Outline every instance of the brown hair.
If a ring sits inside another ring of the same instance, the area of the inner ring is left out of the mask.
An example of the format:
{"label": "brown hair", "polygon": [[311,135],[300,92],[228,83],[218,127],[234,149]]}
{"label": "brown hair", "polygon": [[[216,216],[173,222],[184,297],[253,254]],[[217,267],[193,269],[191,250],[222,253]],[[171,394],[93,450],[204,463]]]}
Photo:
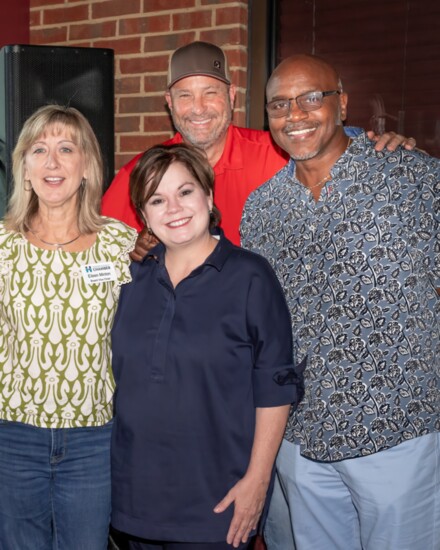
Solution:
{"label": "brown hair", "polygon": [[[144,220],[143,209],[147,201],[156,191],[165,173],[172,163],[181,163],[195,179],[207,196],[212,195],[214,188],[214,172],[203,152],[191,146],[183,144],[179,144],[154,146],[143,153],[130,175],[130,193],[131,199],[140,217]],[[210,228],[215,227],[221,219],[220,211],[213,205],[210,221]]]}
{"label": "brown hair", "polygon": [[88,178],[85,184],[80,186],[78,206],[78,227],[81,233],[92,233],[99,230],[105,222],[100,213],[103,179],[103,166],[100,148],[96,137],[87,119],[75,108],[52,104],[41,107],[27,119],[23,126],[13,153],[13,173],[14,187],[5,219],[5,224],[8,229],[23,232],[29,229],[32,219],[38,210],[38,197],[32,189],[26,188],[25,179],[25,157],[29,149],[36,140],[48,130],[59,131],[64,127],[70,130],[72,138],[77,144],[84,155]]}

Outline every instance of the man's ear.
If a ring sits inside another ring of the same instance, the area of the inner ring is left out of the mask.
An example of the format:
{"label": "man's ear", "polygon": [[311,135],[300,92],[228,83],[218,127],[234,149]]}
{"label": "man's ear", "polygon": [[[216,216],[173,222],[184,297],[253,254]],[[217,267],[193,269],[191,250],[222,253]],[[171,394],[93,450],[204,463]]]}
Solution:
{"label": "man's ear", "polygon": [[169,91],[166,91],[165,93],[165,97],[168,107],[170,111],[171,113],[172,111],[172,100],[171,95]]}
{"label": "man's ear", "polygon": [[235,108],[234,107],[236,95],[236,86],[233,84],[232,83],[229,87],[229,97],[231,109]]}
{"label": "man's ear", "polygon": [[347,117],[347,111],[348,97],[347,93],[343,92],[339,95],[340,111],[340,113],[341,121],[345,121]]}

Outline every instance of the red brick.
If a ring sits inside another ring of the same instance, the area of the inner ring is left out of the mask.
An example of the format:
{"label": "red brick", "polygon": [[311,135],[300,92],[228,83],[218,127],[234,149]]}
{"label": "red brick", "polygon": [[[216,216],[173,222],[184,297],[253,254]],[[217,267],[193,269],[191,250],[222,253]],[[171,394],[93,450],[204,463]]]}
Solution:
{"label": "red brick", "polygon": [[236,27],[232,27],[225,29],[216,29],[201,31],[200,34],[200,40],[205,41],[211,42],[215,44],[224,45],[230,44],[235,45],[247,44],[247,31],[243,29]]}
{"label": "red brick", "polygon": [[44,10],[43,15],[43,23],[46,25],[59,23],[64,24],[75,21],[88,20],[89,16],[88,9],[88,5],[79,5],[72,7],[64,7],[56,9],[50,9]]}
{"label": "red brick", "polygon": [[73,42],[69,40],[65,45],[66,45],[70,47],[94,47],[94,44],[90,41]]}
{"label": "red brick", "polygon": [[171,19],[169,14],[157,16],[130,18],[124,19],[119,22],[119,30],[121,35],[154,33],[165,32],[165,31],[170,32],[170,25]]}
{"label": "red brick", "polygon": [[110,48],[115,50],[116,55],[132,54],[136,54],[141,53],[141,38],[137,37],[118,39],[110,37],[107,39],[98,40],[94,42],[94,47]]}
{"label": "red brick", "polygon": [[120,147],[121,151],[127,152],[131,151],[135,154],[141,152],[154,145],[160,144],[170,138],[170,134],[166,132],[155,135],[148,135],[126,136],[121,136],[120,141]]}
{"label": "red brick", "polygon": [[160,115],[154,114],[156,115],[146,115],[143,120],[143,130],[145,133],[173,131],[173,125],[170,116],[166,114]]}
{"label": "red brick", "polygon": [[246,117],[244,112],[234,112],[233,119],[233,124],[239,126],[243,127],[246,126]]}
{"label": "red brick", "polygon": [[245,93],[239,90],[236,95],[235,101],[235,105],[234,109],[238,111],[244,109],[245,109],[246,102],[246,98]]}
{"label": "red brick", "polygon": [[160,51],[173,51],[182,46],[195,40],[196,36],[195,32],[185,32],[183,33],[171,33],[160,35],[149,35],[145,37],[143,49],[145,52]]}
{"label": "red brick", "polygon": [[117,1],[113,0],[111,1],[105,0],[107,1],[99,2],[95,1],[91,2],[92,14],[92,19],[114,17],[128,14],[132,15],[141,13],[141,0],[123,0]]}
{"label": "red brick", "polygon": [[156,55],[158,56],[143,57],[124,59],[120,59],[120,72],[124,74],[136,74],[163,71],[167,71],[169,56],[167,55]]}
{"label": "red brick", "polygon": [[30,29],[30,42],[37,45],[40,44],[47,44],[65,42],[67,39],[67,27],[53,27],[39,30],[35,29]]}
{"label": "red brick", "polygon": [[225,3],[231,3],[230,0],[201,0],[201,4],[204,5],[215,5]]}
{"label": "red brick", "polygon": [[141,127],[141,116],[126,116],[122,117],[117,115],[115,118],[115,132],[122,133],[128,133],[139,132]]}
{"label": "red brick", "polygon": [[115,174],[117,173],[119,169],[131,160],[135,155],[135,153],[130,153],[128,154],[116,154],[115,157]]}
{"label": "red brick", "polygon": [[166,102],[163,95],[158,95],[154,96],[143,96],[135,98],[131,97],[121,97],[119,101],[119,114],[150,113],[158,112],[159,113],[164,113],[166,108]]}
{"label": "red brick", "polygon": [[155,136],[150,137],[146,136],[140,138],[141,148],[137,150],[118,152],[115,156],[115,173],[117,173],[120,168],[133,159],[133,157],[144,151],[153,145],[157,145],[162,143],[170,138],[175,133],[173,132],[167,135]]}
{"label": "red brick", "polygon": [[50,5],[56,4],[60,4],[62,0],[30,0],[30,5],[31,9],[38,7],[44,7]]}
{"label": "red brick", "polygon": [[152,12],[164,10],[172,10],[184,8],[190,8],[195,6],[195,0],[144,0],[144,12]]}
{"label": "red brick", "polygon": [[142,81],[141,76],[135,76],[131,77],[120,77],[115,80],[115,93],[120,94],[132,94],[136,93],[137,94],[141,92],[141,83]]}
{"label": "red brick", "polygon": [[147,137],[141,138],[141,142],[142,146],[139,150],[135,150],[127,152],[120,153],[116,155],[115,160],[116,173],[119,169],[133,159],[133,157],[138,155],[139,153],[143,152],[151,146],[160,144],[169,139],[174,134],[170,134],[165,136],[159,136],[163,139],[158,139],[154,136],[152,140],[147,141]]}
{"label": "red brick", "polygon": [[29,23],[29,27],[30,29],[35,26],[39,26],[41,24],[42,14],[41,10],[31,10],[29,14],[29,19],[30,17]]}
{"label": "red brick", "polygon": [[145,75],[144,80],[144,92],[148,93],[153,92],[164,92],[166,88],[167,84],[167,75]]}
{"label": "red brick", "polygon": [[247,86],[247,74],[246,67],[244,67],[240,70],[231,70],[231,79],[232,81],[237,87],[245,89]]}
{"label": "red brick", "polygon": [[173,27],[175,31],[188,29],[192,29],[211,26],[212,20],[212,10],[192,11],[193,12],[176,13],[172,15]]}
{"label": "red brick", "polygon": [[116,34],[116,21],[104,21],[106,22],[90,23],[85,23],[70,25],[69,37],[71,40],[92,39],[113,36]]}
{"label": "red brick", "polygon": [[247,55],[247,50],[245,51],[241,49],[233,48],[235,49],[224,49],[227,56],[230,67],[247,67],[248,56]]}
{"label": "red brick", "polygon": [[215,21],[214,25],[219,25],[217,26],[235,24],[247,25],[248,21],[248,10],[243,7],[228,7],[226,8],[220,8],[215,10]]}
{"label": "red brick", "polygon": [[133,158],[134,154],[128,153],[130,154],[124,155],[120,155],[116,154],[115,157],[115,175],[116,175],[120,168],[123,166]]}

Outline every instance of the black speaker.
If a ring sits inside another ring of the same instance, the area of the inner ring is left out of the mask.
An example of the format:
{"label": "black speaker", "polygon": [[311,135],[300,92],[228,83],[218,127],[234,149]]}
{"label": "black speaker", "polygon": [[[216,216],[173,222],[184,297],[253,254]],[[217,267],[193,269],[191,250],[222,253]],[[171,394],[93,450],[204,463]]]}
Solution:
{"label": "black speaker", "polygon": [[0,218],[3,216],[12,187],[11,164],[11,155],[21,129],[25,121],[35,110],[44,105],[52,103],[75,107],[87,117],[99,141],[104,161],[104,173],[103,190],[107,188],[114,175],[114,53],[113,49],[23,45],[7,45],[0,49]]}

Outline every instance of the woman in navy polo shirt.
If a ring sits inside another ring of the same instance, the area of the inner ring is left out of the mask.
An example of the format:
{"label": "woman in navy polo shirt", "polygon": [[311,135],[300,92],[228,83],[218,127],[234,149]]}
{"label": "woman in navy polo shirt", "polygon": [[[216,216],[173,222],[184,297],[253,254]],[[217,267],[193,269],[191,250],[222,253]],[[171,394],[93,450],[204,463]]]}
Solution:
{"label": "woman in navy polo shirt", "polygon": [[212,198],[214,175],[204,155],[193,148],[181,144],[153,147],[141,157],[130,178],[131,198],[150,230],[161,241],[141,263],[132,265],[132,283],[123,287],[113,330],[113,368],[117,386],[115,398],[115,420],[112,445],[112,522],[115,529],[129,534],[130,549],[195,550],[219,550],[229,548],[247,548],[261,515],[272,476],[273,463],[283,434],[290,405],[296,406],[302,394],[302,366],[292,365],[291,322],[280,285],[267,261],[260,256],[235,246],[215,227],[220,217]]}

